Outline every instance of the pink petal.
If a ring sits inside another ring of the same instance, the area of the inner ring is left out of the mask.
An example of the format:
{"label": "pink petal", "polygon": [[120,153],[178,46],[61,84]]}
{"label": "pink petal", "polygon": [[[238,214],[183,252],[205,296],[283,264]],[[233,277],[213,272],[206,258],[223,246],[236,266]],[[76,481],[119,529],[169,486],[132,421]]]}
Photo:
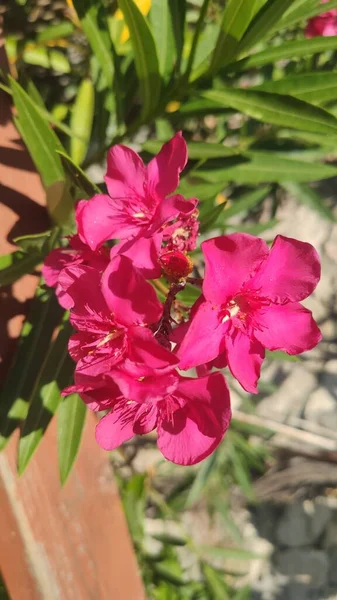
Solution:
{"label": "pink petal", "polygon": [[168,394],[172,393],[178,385],[178,379],[175,373],[167,373],[159,376],[157,375],[145,376],[137,378],[134,375],[127,372],[128,361],[120,368],[113,371],[112,375],[115,382],[121,391],[124,397],[133,399],[138,402],[143,402],[149,400],[153,402],[160,400]]}
{"label": "pink petal", "polygon": [[322,339],[322,335],[313,318],[311,312],[298,303],[289,303],[281,306],[277,305],[272,305],[258,316],[260,329],[255,330],[254,335],[264,346],[270,350],[282,350],[292,355],[298,354],[311,349],[317,345]]}
{"label": "pink petal", "polygon": [[102,291],[108,306],[114,313],[118,322],[126,325],[149,324],[158,321],[161,317],[163,308],[157,297],[154,289],[134,267],[132,261],[125,256],[121,255],[114,258],[104,273],[102,279]]}
{"label": "pink petal", "polygon": [[312,293],[319,281],[321,269],[319,256],[314,248],[311,244],[303,242],[290,238],[279,235],[275,239],[268,259],[263,263],[255,276],[245,287],[260,291],[261,295],[266,297],[277,303],[283,303],[287,301],[298,301],[302,300]]}
{"label": "pink petal", "polygon": [[205,241],[201,245],[205,258],[205,277],[203,287],[203,292],[207,300],[215,304],[221,305],[238,293],[244,283],[252,277],[263,261],[267,258],[269,251],[267,244],[261,239],[244,233],[236,233],[215,238]]}
{"label": "pink petal", "polygon": [[187,162],[187,148],[181,132],[178,132],[171,140],[163,145],[158,155],[153,158],[147,166],[149,193],[155,192],[157,196],[163,198],[174,191],[178,187],[180,173],[184,168]]}
{"label": "pink petal", "polygon": [[228,327],[228,323],[221,323],[219,316],[219,311],[208,302],[202,302],[193,317],[189,327],[178,350],[178,355],[180,359],[179,368],[186,370],[191,368],[208,362],[214,359],[219,355],[225,333]]}
{"label": "pink petal", "polygon": [[226,337],[226,344],[228,365],[232,374],[246,391],[254,394],[258,393],[257,385],[260,375],[260,370],[265,354],[264,349],[260,342],[251,338],[247,335],[236,328],[234,332]]}
{"label": "pink petal", "polygon": [[158,233],[148,238],[142,237],[136,238],[117,244],[111,248],[111,259],[118,254],[126,256],[132,260],[133,264],[142,274],[147,279],[152,279],[159,278],[161,274],[161,269],[158,260],[163,235],[162,233]]}
{"label": "pink petal", "polygon": [[164,225],[170,221],[181,216],[186,217],[193,213],[199,201],[195,198],[186,200],[182,195],[174,195],[162,200],[158,205],[153,217],[151,226],[149,230],[149,234],[153,234],[157,231]]}
{"label": "pink petal", "polygon": [[91,267],[82,265],[74,265],[65,269],[60,273],[59,280],[59,286],[72,298],[74,305],[74,310],[77,315],[87,315],[89,306],[91,311],[98,312],[109,313],[108,309],[101,291],[101,280],[100,273],[95,269]]}
{"label": "pink petal", "polygon": [[57,248],[53,250],[49,253],[45,259],[44,264],[42,270],[42,274],[45,280],[46,284],[50,287],[56,287],[61,270],[75,262],[80,260],[79,254],[68,249]]}
{"label": "pink petal", "polygon": [[125,367],[129,373],[136,377],[151,376],[155,374],[159,375],[172,372],[178,365],[179,361],[176,355],[161,345],[154,336],[150,329],[142,327],[133,327],[128,330],[129,344],[129,349],[128,354],[129,362],[127,362]]}
{"label": "pink petal", "polygon": [[212,453],[220,443],[229,425],[231,416],[229,391],[224,377],[219,373],[215,373],[209,376],[196,379],[182,378],[178,388],[174,394],[175,398],[185,405],[172,413],[169,418],[159,417],[157,429],[158,433],[158,447],[166,458],[177,464],[186,465],[196,464]]}
{"label": "pink petal", "polygon": [[89,246],[94,251],[108,240],[119,238],[123,239],[136,236],[139,232],[140,228],[138,221],[131,218],[122,200],[112,199],[107,195],[101,194],[95,196],[84,204],[78,212],[76,216],[78,231],[81,240]]}
{"label": "pink petal", "polygon": [[99,445],[106,450],[112,450],[116,448],[126,441],[130,440],[134,436],[133,425],[135,416],[139,406],[137,403],[136,403],[123,400],[114,407],[113,411],[102,418],[96,427],[95,437]]}
{"label": "pink petal", "polygon": [[121,145],[115,145],[109,151],[107,158],[107,172],[105,177],[105,181],[108,189],[109,195],[113,198],[120,201],[121,211],[123,205],[122,200],[126,198],[131,198],[136,196],[140,197],[144,197],[144,185],[146,181],[146,168],[141,158],[135,151],[128,147]]}
{"label": "pink petal", "polygon": [[157,406],[155,402],[145,402],[140,405],[135,417],[134,428],[134,433],[142,435],[149,433],[155,429],[157,423],[157,419],[158,411]]}

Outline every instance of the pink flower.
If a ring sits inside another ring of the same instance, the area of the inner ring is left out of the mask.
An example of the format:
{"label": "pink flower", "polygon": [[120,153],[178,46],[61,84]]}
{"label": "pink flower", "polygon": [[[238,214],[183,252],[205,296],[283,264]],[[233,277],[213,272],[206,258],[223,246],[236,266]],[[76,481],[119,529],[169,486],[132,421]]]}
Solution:
{"label": "pink flower", "polygon": [[148,326],[158,322],[162,315],[162,304],[158,301],[154,289],[132,265],[130,258],[119,256],[112,260],[102,277],[96,269],[78,264],[64,269],[60,275],[59,282],[63,290],[71,297],[73,304],[70,319],[77,333],[70,338],[69,351],[73,359],[77,362],[76,374],[94,380],[99,377],[101,387],[103,375],[111,375],[118,369],[122,378],[124,372],[137,378],[156,373],[162,374],[173,370],[178,361],[174,355],[158,343]]}
{"label": "pink flower", "polygon": [[177,133],[146,166],[138,154],[128,147],[117,145],[111,148],[108,155],[107,173],[105,179],[109,195],[101,194],[95,196],[89,201],[80,201],[77,213],[78,232],[81,239],[94,251],[107,240],[118,239],[123,240],[112,249],[111,257],[117,253],[126,255],[134,261],[135,266],[142,269],[149,278],[161,275],[157,260],[163,237],[163,229],[168,223],[181,218],[186,218],[194,212],[197,203],[196,199],[186,200],[180,195],[171,195],[178,185],[180,173],[186,165],[187,159],[186,144],[181,133]]}
{"label": "pink flower", "polygon": [[[333,9],[310,19],[308,22],[305,32],[306,37],[310,38],[318,36],[323,36],[328,37],[337,35],[337,9]],[[325,3],[329,0],[322,0],[322,3]]]}
{"label": "pink flower", "polygon": [[245,234],[236,233],[231,235],[211,239],[201,244],[205,259],[205,277],[203,285],[203,297],[199,298],[190,324],[179,348],[180,368],[187,369],[210,362],[219,357],[223,364],[227,361],[233,375],[248,392],[256,393],[259,375],[266,348],[270,350],[282,350],[290,354],[297,354],[313,348],[321,340],[321,334],[309,310],[298,303],[312,293],[320,279],[320,262],[316,251],[310,244],[277,235],[271,250],[262,239]]}
{"label": "pink flower", "polygon": [[93,251],[79,239],[78,235],[74,235],[69,238],[69,247],[65,248],[57,248],[51,251],[46,258],[42,270],[42,274],[48,287],[56,287],[56,294],[60,305],[67,310],[73,307],[73,302],[71,298],[59,284],[59,280],[60,274],[64,268],[74,265],[81,264],[89,265],[102,273],[107,266],[109,261],[108,248],[102,247],[95,251]]}
{"label": "pink flower", "polygon": [[176,376],[169,389],[161,397],[151,398],[143,402],[128,400],[124,398],[116,403],[112,411],[101,419],[96,428],[96,439],[100,446],[108,451],[117,447],[137,434],[145,434],[157,429],[158,438],[157,443],[159,449],[168,460],[181,465],[191,465],[201,461],[214,451],[221,441],[229,425],[231,415],[229,391],[224,377],[219,373],[215,373],[199,379],[184,378]]}

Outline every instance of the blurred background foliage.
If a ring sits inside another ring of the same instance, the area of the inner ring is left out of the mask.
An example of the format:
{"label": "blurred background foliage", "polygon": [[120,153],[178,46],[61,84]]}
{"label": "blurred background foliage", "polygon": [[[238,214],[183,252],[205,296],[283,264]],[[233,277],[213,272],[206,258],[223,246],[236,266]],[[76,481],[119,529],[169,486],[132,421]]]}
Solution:
{"label": "blurred background foliage", "polygon": [[[88,198],[102,189],[106,151],[114,143],[132,144],[147,161],[174,132],[181,129],[189,147],[189,161],[180,183],[182,194],[200,198],[201,237],[238,230],[260,235],[277,225],[276,210],[289,193],[328,221],[335,221],[330,200],[324,197],[318,182],[337,176],[337,102],[337,37],[305,39],[304,28],[308,18],[337,7],[337,0],[322,5],[315,0],[108,0],[3,0],[0,9],[4,19],[10,74],[1,73],[1,89],[12,96],[15,107],[15,122],[41,176],[46,192],[51,229],[15,240],[19,249],[12,254],[0,258],[0,286],[10,285],[25,273],[32,272],[54,246],[65,244],[65,236],[73,231],[74,205],[79,198]],[[238,487],[250,503],[255,501],[253,482],[273,461],[266,442],[274,433],[267,428],[236,419],[220,448],[199,466],[185,470],[169,465],[160,465],[154,472],[134,473],[128,452],[137,453],[137,447],[127,448],[124,467],[117,459],[115,465],[131,531],[150,598],[156,600],[250,598],[248,588],[235,590],[235,573],[225,573],[211,558],[242,553],[242,557],[251,558],[240,546],[240,533],[229,515],[232,490]],[[0,447],[4,448],[13,430],[19,426],[18,471],[22,474],[56,411],[58,416],[60,478],[65,483],[78,451],[85,417],[85,405],[75,396],[60,400],[60,390],[71,381],[72,365],[66,351],[70,330],[68,316],[58,307],[52,290],[47,290],[41,282],[22,333],[18,351],[2,392],[0,408]],[[155,556],[148,551],[144,542],[144,520],[147,513],[177,522],[186,509],[204,502],[210,515],[220,514],[232,540],[231,548],[199,548],[188,536],[156,535],[161,547]],[[197,556],[198,578],[187,580],[178,550],[185,547]],[[195,290],[189,286],[178,296],[187,309],[196,299]],[[255,403],[247,397],[243,398],[245,413],[253,415]],[[199,251],[194,252],[196,274],[203,268]],[[289,360],[279,352],[269,360]],[[261,382],[262,395],[272,391]],[[125,463],[129,469],[123,477]]]}

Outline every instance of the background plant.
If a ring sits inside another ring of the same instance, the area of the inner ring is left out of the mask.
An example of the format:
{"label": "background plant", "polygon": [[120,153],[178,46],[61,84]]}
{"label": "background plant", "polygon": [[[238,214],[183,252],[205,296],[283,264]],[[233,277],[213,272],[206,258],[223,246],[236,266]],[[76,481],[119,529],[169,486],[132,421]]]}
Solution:
{"label": "background plant", "polygon": [[[114,143],[135,143],[146,160],[180,128],[189,146],[189,163],[181,182],[181,193],[200,198],[201,234],[207,237],[215,228],[218,232],[245,231],[257,235],[277,225],[276,211],[286,192],[327,219],[334,220],[329,201],[320,195],[317,182],[336,176],[337,106],[336,37],[306,39],[303,32],[308,18],[337,7],[337,0],[321,4],[316,0],[193,0],[118,1],[84,0],[45,3],[31,0],[4,3],[7,51],[12,75],[2,74],[1,88],[12,96],[16,111],[15,121],[40,174],[46,193],[51,229],[17,239],[18,250],[0,259],[0,286],[9,285],[41,263],[52,247],[63,244],[64,236],[72,232],[74,205],[79,198],[88,198],[103,188],[102,169],[107,149]],[[73,366],[66,349],[71,327],[55,300],[53,291],[45,288],[42,280],[22,332],[18,351],[2,391],[0,407],[0,448],[4,448],[13,430],[19,426],[18,471],[23,473],[54,415],[58,410],[59,465],[61,480],[66,481],[78,450],[85,417],[85,407],[76,396],[60,400],[60,390],[71,381]],[[184,494],[193,503],[204,486],[222,485],[225,495],[233,482],[240,485],[247,497],[252,499],[251,473],[265,469],[264,453],[251,448],[239,422],[234,422],[232,432],[218,453],[187,475]],[[196,296],[189,286],[180,295],[183,304],[190,307]],[[194,257],[196,269],[202,268],[198,251]],[[155,598],[180,597],[163,593]],[[186,597],[198,597],[198,589]],[[206,568],[202,585],[207,586]],[[247,411],[255,407],[246,401]]]}

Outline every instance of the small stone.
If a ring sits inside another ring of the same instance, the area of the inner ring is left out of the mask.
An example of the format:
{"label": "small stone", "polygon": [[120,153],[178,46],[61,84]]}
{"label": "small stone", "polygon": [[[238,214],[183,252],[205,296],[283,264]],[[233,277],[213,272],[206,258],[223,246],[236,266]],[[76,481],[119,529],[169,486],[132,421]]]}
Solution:
{"label": "small stone", "polygon": [[336,262],[337,260],[337,228],[335,225],[332,229],[331,235],[325,245],[325,251],[328,256],[332,261]]}
{"label": "small stone", "polygon": [[309,525],[310,520],[302,504],[297,503],[287,506],[277,528],[276,537],[277,535],[278,542],[284,546],[291,547],[297,547],[309,545],[312,538]]}
{"label": "small stone", "polygon": [[[329,549],[335,547],[337,547],[337,517],[334,518],[334,519],[329,522],[329,526],[327,527],[324,539],[323,544],[324,547]],[[337,572],[337,567],[336,570]]]}
{"label": "small stone", "polygon": [[314,374],[310,372],[301,364],[292,364],[290,374],[282,383],[277,391],[261,401],[258,406],[258,412],[263,416],[280,421],[286,421],[287,417],[294,416],[299,418],[310,394],[317,385],[317,380]]}
{"label": "small stone", "polygon": [[291,583],[296,583],[301,584],[310,588],[320,588],[327,583],[328,575],[328,559],[326,554],[322,550],[302,549],[291,549],[280,552],[277,557],[277,566],[281,573],[288,575]]}
{"label": "small stone", "polygon": [[329,559],[329,581],[330,585],[332,585],[337,586],[337,546],[330,550],[329,555],[328,553]]}
{"label": "small stone", "polygon": [[312,542],[317,541],[319,537],[323,534],[325,528],[329,521],[331,517],[331,511],[328,505],[324,502],[314,502],[307,500],[303,505],[306,512],[310,518],[309,525],[311,536]]}
{"label": "small stone", "polygon": [[[322,385],[328,389],[336,398],[337,396],[337,359],[333,359],[326,362],[325,366],[325,370],[321,380]],[[336,405],[336,411],[337,409],[337,403]]]}
{"label": "small stone", "polygon": [[326,387],[320,387],[311,394],[305,407],[304,414],[305,418],[315,423],[333,430],[337,430],[337,402],[335,398]]}

